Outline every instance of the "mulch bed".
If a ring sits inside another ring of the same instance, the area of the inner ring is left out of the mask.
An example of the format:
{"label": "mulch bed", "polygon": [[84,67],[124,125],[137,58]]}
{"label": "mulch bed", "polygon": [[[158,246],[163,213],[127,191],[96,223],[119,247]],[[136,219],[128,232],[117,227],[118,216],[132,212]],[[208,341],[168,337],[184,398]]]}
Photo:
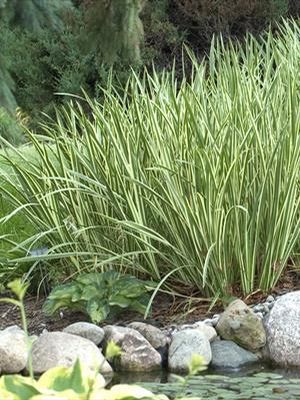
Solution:
{"label": "mulch bed", "polygon": [[[217,303],[210,311],[210,303],[204,299],[197,300],[197,293],[185,293],[193,296],[193,301],[180,297],[176,297],[163,293],[159,293],[155,298],[152,305],[152,312],[150,318],[146,321],[159,327],[186,323],[203,320],[223,311],[223,306],[221,302]],[[46,317],[42,311],[42,305],[46,298],[28,297],[25,300],[25,306],[28,324],[28,329],[31,334],[40,334],[45,329],[49,331],[60,331],[69,324],[80,321],[88,321],[88,317],[84,314],[77,312],[65,310],[50,317]],[[12,325],[22,326],[21,321],[20,313],[17,307],[11,304],[0,302],[0,330]],[[296,290],[300,290],[300,283],[299,274],[291,270],[286,273],[272,293],[276,295]],[[101,325],[112,323],[121,325],[125,325],[133,321],[142,321],[142,315],[125,310],[115,320],[105,321]],[[264,301],[268,295],[260,291],[256,291],[255,293],[242,299],[248,304],[256,304]],[[237,297],[242,298],[238,293],[234,293]]]}
{"label": "mulch bed", "polygon": [[[179,298],[164,294],[158,294],[154,300],[151,313],[148,322],[159,327],[198,320],[206,318],[213,313],[208,311],[208,302],[198,302],[194,301],[190,307],[186,302]],[[80,321],[89,321],[88,317],[83,313],[65,310],[48,318],[42,311],[42,305],[46,298],[27,297],[25,300],[25,306],[28,325],[28,329],[31,334],[40,334],[45,329],[49,331],[60,331],[69,324]],[[15,305],[4,303],[0,303],[0,331],[11,325],[22,325],[19,309]],[[104,321],[101,325],[113,323],[121,325],[125,325],[133,321],[142,321],[144,317],[140,314],[125,310],[118,315],[117,319]],[[214,312],[218,309],[215,307]]]}

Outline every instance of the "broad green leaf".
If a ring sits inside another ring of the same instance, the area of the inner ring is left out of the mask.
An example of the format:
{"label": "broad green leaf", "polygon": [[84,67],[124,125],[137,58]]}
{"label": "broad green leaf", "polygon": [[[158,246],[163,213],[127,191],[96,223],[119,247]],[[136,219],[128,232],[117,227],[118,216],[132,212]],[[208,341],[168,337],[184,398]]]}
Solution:
{"label": "broad green leaf", "polygon": [[42,393],[38,390],[36,382],[32,381],[32,378],[24,377],[20,375],[6,375],[1,378],[0,383],[0,387],[17,396],[18,400],[30,400],[33,396]]}
{"label": "broad green leaf", "polygon": [[87,302],[86,310],[91,319],[94,323],[98,323],[106,319],[109,313],[109,305],[107,301],[103,299],[100,299],[96,297],[97,298],[93,298]]}
{"label": "broad green leaf", "polygon": [[109,299],[109,305],[112,306],[117,306],[123,308],[127,308],[129,307],[131,303],[131,299],[126,298],[119,294],[112,294]]}
{"label": "broad green leaf", "polygon": [[149,391],[148,390],[136,385],[119,384],[114,386],[110,389],[111,394],[115,397],[113,397],[114,400],[131,399],[129,398],[136,399],[148,399],[155,398],[155,395]]}
{"label": "broad green leaf", "polygon": [[142,314],[146,311],[147,305],[142,301],[141,300],[143,299],[139,299],[137,300],[133,300],[130,305],[130,308],[133,310],[138,312]]}
{"label": "broad green leaf", "polygon": [[33,397],[29,400],[86,400],[86,395],[84,394],[79,394],[75,392],[75,391],[71,389],[68,389],[61,392],[56,392],[50,393],[47,391],[44,393]]}
{"label": "broad green leaf", "polygon": [[3,400],[20,400],[20,397],[0,387],[0,399]]}
{"label": "broad green leaf", "polygon": [[78,359],[72,368],[60,367],[56,367],[49,370],[43,374],[40,378],[38,382],[39,386],[53,390],[59,392],[72,388],[75,393],[83,393],[87,392],[88,388],[88,382],[86,381],[84,382],[80,363]]}
{"label": "broad green leaf", "polygon": [[55,297],[51,299],[49,298],[48,298],[43,305],[43,312],[47,315],[49,316],[56,312],[58,310],[65,307],[70,307],[71,305],[71,301],[69,301],[66,299],[60,299],[57,297],[56,299]]}
{"label": "broad green leaf", "polygon": [[55,287],[51,292],[47,299],[43,305],[43,312],[48,315],[51,315],[58,310],[62,308],[69,307],[75,307],[77,306],[71,303],[77,303],[72,301],[73,295],[78,300],[78,288],[72,283],[68,283],[68,284]]}
{"label": "broad green leaf", "polygon": [[78,297],[79,297],[78,300],[81,300],[88,301],[92,298],[97,297],[99,298],[100,296],[104,298],[106,297],[105,294],[105,288],[101,289],[101,288],[92,283],[91,284],[84,286],[82,291]]}
{"label": "broad green leaf", "polygon": [[131,308],[136,311],[144,313],[145,309],[143,305],[150,298],[146,294],[147,290],[141,281],[132,276],[126,275],[122,275],[114,271],[109,271],[102,273],[89,273],[80,275],[76,280],[65,285],[61,285],[53,289],[47,299],[43,306],[43,310],[46,314],[51,315],[56,311],[62,308],[79,309],[77,310],[86,311],[94,322],[99,322],[106,318],[110,312],[119,312],[118,308]]}
{"label": "broad green leaf", "polygon": [[90,285],[95,286],[99,286],[103,285],[103,279],[102,274],[98,273],[85,273],[87,274],[82,274],[77,277],[76,276],[76,281],[85,286],[89,286]]}

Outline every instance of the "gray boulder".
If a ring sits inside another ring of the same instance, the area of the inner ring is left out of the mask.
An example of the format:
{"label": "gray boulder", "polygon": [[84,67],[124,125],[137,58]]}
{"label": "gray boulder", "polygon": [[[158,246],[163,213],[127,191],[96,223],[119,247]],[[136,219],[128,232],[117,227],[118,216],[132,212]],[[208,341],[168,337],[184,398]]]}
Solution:
{"label": "gray boulder", "polygon": [[217,337],[217,333],[214,327],[201,321],[194,323],[194,328],[204,333],[204,334],[210,342],[216,339]]}
{"label": "gray boulder", "polygon": [[96,344],[97,346],[101,343],[104,338],[104,333],[103,329],[94,324],[85,322],[77,322],[70,325],[63,329],[63,332],[75,335],[80,336],[89,340]]}
{"label": "gray boulder", "polygon": [[258,361],[258,357],[254,354],[242,348],[235,343],[231,341],[223,340],[218,341],[211,342],[212,357],[211,366],[217,368],[240,368],[246,364],[253,363]]}
{"label": "gray boulder", "polygon": [[251,351],[255,351],[263,347],[266,342],[266,335],[262,320],[241,300],[237,299],[230,304],[221,316],[216,327],[216,330],[223,339],[230,340]]}
{"label": "gray boulder", "polygon": [[34,374],[40,374],[51,368],[58,366],[62,366],[71,367],[76,361],[78,357],[86,367],[95,370],[99,369],[103,374],[112,373],[112,368],[105,359],[98,347],[92,342],[84,338],[67,333],[61,332],[52,332],[43,334],[33,343],[32,350],[32,361]]}
{"label": "gray boulder", "polygon": [[164,333],[158,328],[152,325],[141,322],[133,322],[128,325],[128,327],[136,330],[142,334],[149,342],[152,346],[156,349],[163,347],[164,347],[169,344],[169,339],[165,333]]}
{"label": "gray boulder", "polygon": [[212,356],[211,351],[210,343],[208,339],[204,333],[195,329],[185,329],[174,334],[169,350],[168,362],[169,366],[171,372],[182,373],[186,373],[189,369],[189,365],[191,361],[193,354],[197,354],[202,356],[205,360],[205,364],[209,364]]}
{"label": "gray boulder", "polygon": [[154,349],[158,351],[161,356],[162,360],[162,364],[165,368],[167,365],[168,353],[168,349],[170,338],[158,328],[152,325],[141,322],[133,322],[128,325],[128,327],[134,329],[140,333],[154,348]]}
{"label": "gray boulder", "polygon": [[120,347],[122,352],[118,360],[115,360],[116,368],[120,370],[133,371],[150,371],[160,369],[162,360],[161,356],[145,338],[138,331],[131,328],[108,325],[104,327],[105,337],[106,342],[112,341]]}
{"label": "gray boulder", "polygon": [[268,316],[264,322],[267,335],[267,343],[265,351],[273,362],[283,366],[300,367],[300,291],[294,291],[296,292],[286,294],[278,298],[275,303]]}
{"label": "gray boulder", "polygon": [[28,358],[28,349],[27,338],[23,330],[16,326],[11,326],[0,332],[0,369],[1,373],[13,374],[21,372],[26,366]]}

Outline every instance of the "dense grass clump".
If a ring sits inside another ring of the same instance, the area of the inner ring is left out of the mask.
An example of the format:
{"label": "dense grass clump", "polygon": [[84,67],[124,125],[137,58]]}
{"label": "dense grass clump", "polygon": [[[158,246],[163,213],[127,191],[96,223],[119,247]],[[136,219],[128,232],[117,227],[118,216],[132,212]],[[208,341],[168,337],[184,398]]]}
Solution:
{"label": "dense grass clump", "polygon": [[58,113],[57,122],[44,127],[43,137],[31,135],[31,143],[39,157],[39,161],[24,156],[23,163],[11,161],[17,179],[6,178],[6,197],[30,219],[37,232],[28,248],[42,238],[50,248],[47,259],[56,259],[73,266],[75,271],[90,270],[112,266],[159,280],[196,286],[204,293],[211,296],[226,293],[239,284],[243,293],[248,293],[257,288],[268,290],[276,284],[299,242],[300,220],[299,172],[300,168],[300,29],[296,22],[284,24],[276,37],[271,33],[257,40],[249,35],[245,45],[230,44],[226,46],[218,39],[212,45],[209,59],[200,64],[193,60],[193,73],[178,83],[175,72],[159,74],[146,72],[142,77],[132,75],[122,96],[113,86],[105,91],[103,104],[87,99],[91,114],[87,115],[79,104],[73,104]]}

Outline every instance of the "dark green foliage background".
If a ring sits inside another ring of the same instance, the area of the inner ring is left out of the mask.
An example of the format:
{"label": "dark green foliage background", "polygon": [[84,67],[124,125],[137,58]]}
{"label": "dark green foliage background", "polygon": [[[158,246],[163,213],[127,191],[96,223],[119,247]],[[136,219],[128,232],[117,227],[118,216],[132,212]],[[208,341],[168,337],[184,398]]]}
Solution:
{"label": "dark green foliage background", "polygon": [[[182,59],[182,46],[185,42],[200,58],[207,52],[213,34],[223,33],[225,40],[232,37],[242,38],[246,32],[259,33],[271,22],[288,15],[298,17],[300,10],[300,6],[296,0],[225,0],[221,2],[212,0],[123,0],[125,6],[120,8],[120,0],[68,0],[58,1],[38,0],[15,0],[8,2],[0,0],[0,105],[13,113],[17,106],[30,116],[30,127],[34,128],[41,117],[41,111],[52,115],[55,106],[62,103],[69,97],[57,93],[81,94],[83,89],[91,96],[97,96],[99,87],[105,87],[108,80],[110,65],[114,66],[114,78],[121,86],[126,79],[130,70],[129,65],[137,69],[155,63],[157,69],[171,68],[174,58],[177,62],[179,72]],[[130,30],[123,28],[131,25]]]}

